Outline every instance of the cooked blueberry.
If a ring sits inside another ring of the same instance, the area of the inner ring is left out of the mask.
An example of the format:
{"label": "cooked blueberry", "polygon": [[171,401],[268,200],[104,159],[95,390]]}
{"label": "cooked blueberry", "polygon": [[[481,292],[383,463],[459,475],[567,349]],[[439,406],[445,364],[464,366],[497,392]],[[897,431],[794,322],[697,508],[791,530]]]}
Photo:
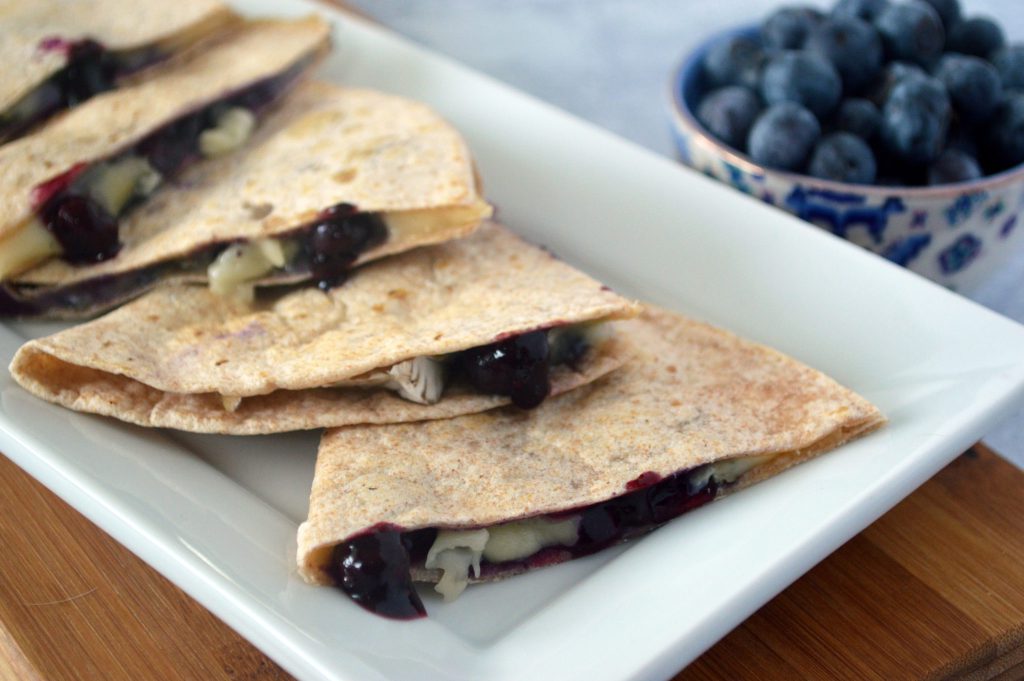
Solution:
{"label": "cooked blueberry", "polygon": [[961,151],[954,149],[946,149],[928,169],[928,185],[935,185],[949,184],[968,181],[980,178],[983,174],[976,159]]}
{"label": "cooked blueberry", "polygon": [[59,77],[64,93],[66,106],[74,106],[90,98],[96,94],[113,88],[116,75],[116,69],[113,61],[101,45],[93,41],[85,40],[72,45],[68,53],[68,63],[60,73]]}
{"label": "cooked blueberry", "polygon": [[164,176],[173,176],[190,160],[198,155],[197,140],[204,126],[205,118],[201,113],[186,116],[162,128],[141,141],[137,147],[140,154],[147,158],[151,166]]}
{"label": "cooked blueberry", "polygon": [[885,66],[876,82],[875,86],[871,88],[867,96],[879,107],[883,106],[896,85],[908,78],[928,78],[928,73],[918,65],[909,62],[899,61],[894,61]]}
{"label": "cooked blueberry", "polygon": [[731,85],[742,85],[752,88],[756,88],[766,56],[760,45],[755,41],[745,37],[734,37],[711,47],[704,59],[703,68],[705,87],[711,89]]}
{"label": "cooked blueberry", "polygon": [[1024,93],[1013,91],[1002,101],[985,127],[985,133],[982,144],[985,165],[989,172],[997,172],[1024,163]]}
{"label": "cooked blueberry", "polygon": [[744,150],[747,136],[751,127],[762,109],[760,99],[750,89],[740,86],[728,86],[711,92],[700,102],[697,112],[697,118],[713,135],[726,144],[738,150]]}
{"label": "cooked blueberry", "polygon": [[835,118],[835,128],[839,131],[849,132],[865,140],[871,140],[878,131],[881,121],[881,114],[878,108],[869,99],[851,98],[841,102]]}
{"label": "cooked blueberry", "polygon": [[992,61],[1000,76],[1003,88],[1010,89],[1024,90],[1024,44],[1015,44],[998,51],[992,56]]}
{"label": "cooked blueberry", "polygon": [[909,61],[928,67],[938,58],[942,51],[945,40],[943,25],[939,15],[932,6],[922,0],[900,0],[889,5],[875,18],[875,25],[881,37],[888,59]]}
{"label": "cooked blueberry", "polygon": [[489,394],[509,396],[516,406],[526,409],[538,406],[550,392],[549,370],[550,364],[550,352],[546,331],[536,331],[515,336],[507,340],[490,345],[472,349],[462,352],[457,361],[464,376],[477,390]]}
{"label": "cooked blueberry", "polygon": [[952,27],[961,20],[961,8],[959,0],[924,0],[935,9],[941,20],[947,35]]}
{"label": "cooked blueberry", "polygon": [[830,61],[840,75],[846,92],[852,94],[861,92],[877,78],[881,71],[883,62],[883,50],[880,37],[872,25],[856,17],[831,17],[820,24],[812,31],[804,48]]}
{"label": "cooked blueberry", "polygon": [[621,531],[612,514],[602,504],[588,509],[583,512],[580,519],[578,543],[576,549],[597,550],[612,542],[620,536]]}
{"label": "cooked blueberry", "polygon": [[978,57],[955,54],[948,54],[943,57],[935,75],[945,86],[953,106],[963,121],[969,125],[981,124],[989,118],[1002,97],[1002,85],[996,68],[989,62]]}
{"label": "cooked blueberry", "polygon": [[46,211],[46,225],[61,245],[63,250],[63,258],[73,264],[103,261],[113,256],[119,251],[118,228],[116,220],[108,214],[94,201],[86,197],[71,195],[56,200]]}
{"label": "cooked blueberry", "polygon": [[401,534],[395,531],[380,531],[353,539],[336,547],[329,570],[337,586],[358,604],[376,614],[399,619],[409,619],[425,616],[425,607],[412,585],[409,555],[401,540]]}
{"label": "cooked blueberry", "polygon": [[870,22],[874,20],[888,4],[888,0],[839,0],[834,7],[832,11],[833,16],[844,17],[854,17]]}
{"label": "cooked blueberry", "polygon": [[361,253],[384,241],[387,233],[386,227],[380,217],[371,213],[358,213],[352,205],[341,204],[323,212],[318,222],[314,224],[306,243],[310,266],[310,272],[319,287],[326,290],[342,282],[349,268]]}
{"label": "cooked blueberry", "polygon": [[817,55],[800,51],[785,51],[771,58],[765,67],[762,77],[761,94],[768,105],[791,102],[801,105],[822,119],[833,111],[840,99],[842,91],[842,84],[839,74],[829,61]]}
{"label": "cooked blueberry", "polygon": [[909,78],[896,85],[882,109],[882,122],[880,133],[883,149],[900,161],[911,164],[928,164],[936,159],[944,146],[951,113],[949,98],[943,85],[934,78]]}
{"label": "cooked blueberry", "polygon": [[813,7],[805,6],[782,7],[770,15],[762,24],[760,28],[761,39],[764,45],[770,48],[789,50],[802,48],[812,29],[822,21],[823,17],[822,13]]}
{"label": "cooked blueberry", "polygon": [[1005,46],[1005,38],[1001,27],[994,21],[985,17],[972,17],[961,21],[952,28],[946,46],[947,51],[987,58]]}
{"label": "cooked blueberry", "polygon": [[754,161],[767,167],[783,170],[798,171],[803,168],[809,155],[820,135],[820,126],[814,115],[803,106],[789,102],[769,107],[757,120],[751,130],[748,140],[748,152]]}
{"label": "cooked blueberry", "polygon": [[864,140],[850,133],[838,132],[823,137],[816,146],[812,154],[809,166],[809,174],[823,179],[858,184],[872,184],[876,177],[877,168],[874,156],[870,148]]}

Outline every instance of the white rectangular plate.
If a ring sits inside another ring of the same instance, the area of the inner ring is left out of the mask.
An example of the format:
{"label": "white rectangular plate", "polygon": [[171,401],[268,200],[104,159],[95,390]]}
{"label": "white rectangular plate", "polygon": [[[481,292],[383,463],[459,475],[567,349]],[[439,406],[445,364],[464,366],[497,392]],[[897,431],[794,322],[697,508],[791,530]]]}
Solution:
{"label": "white rectangular plate", "polygon": [[[196,436],[140,429],[46,405],[23,392],[6,375],[0,385],[0,450],[302,679],[655,679],[669,677],[831,551],[883,513],[988,430],[1024,396],[1024,328],[781,213],[370,25],[336,14],[336,52],[325,66],[324,77],[340,83],[373,87],[429,102],[466,134],[503,222],[624,292],[686,312],[776,347],[826,372],[878,404],[892,421],[885,430],[737,495],[693,512],[629,546],[493,585],[472,588],[454,605],[425,594],[430,619],[401,624],[368,615],[334,589],[308,587],[294,575],[294,533],[305,512],[318,435],[311,433],[255,438]],[[8,361],[23,339],[57,327],[21,324],[0,327],[0,353]],[[325,11],[301,0],[245,0],[242,9],[263,14]]]}

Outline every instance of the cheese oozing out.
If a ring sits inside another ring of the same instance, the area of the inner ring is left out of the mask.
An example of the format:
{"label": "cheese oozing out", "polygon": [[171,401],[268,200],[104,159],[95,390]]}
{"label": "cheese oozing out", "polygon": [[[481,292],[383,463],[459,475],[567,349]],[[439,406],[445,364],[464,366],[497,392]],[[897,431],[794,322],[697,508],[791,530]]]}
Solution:
{"label": "cheese oozing out", "polygon": [[243,146],[250,137],[256,126],[257,121],[255,115],[248,109],[241,107],[231,107],[222,113],[218,118],[215,126],[204,130],[199,137],[199,150],[204,157],[211,158],[225,155]]}

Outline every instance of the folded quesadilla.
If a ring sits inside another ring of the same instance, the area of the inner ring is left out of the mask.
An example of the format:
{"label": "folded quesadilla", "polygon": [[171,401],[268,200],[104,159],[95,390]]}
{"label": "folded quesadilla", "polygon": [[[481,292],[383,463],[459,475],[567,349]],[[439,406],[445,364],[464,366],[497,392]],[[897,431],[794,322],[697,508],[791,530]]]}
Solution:
{"label": "folded quesadilla", "polygon": [[530,409],[548,396],[576,388],[620,366],[627,356],[602,321],[635,315],[637,306],[542,250],[529,245],[498,226],[486,225],[470,237],[388,258],[361,268],[344,285],[325,291],[311,286],[247,304],[198,286],[165,286],[99,319],[25,344],[11,363],[12,376],[33,394],[72,409],[111,416],[136,424],[202,432],[255,434],[365,423],[386,423],[451,417],[510,404]]}
{"label": "folded quesadilla", "polygon": [[117,87],[125,78],[176,55],[237,22],[238,18],[220,0],[134,0],[130,6],[111,0],[9,0],[0,5],[0,63],[5,64],[5,75],[0,84],[0,143],[19,136],[56,113],[78,105],[97,94]]}
{"label": "folded quesadilla", "polygon": [[432,582],[447,600],[457,597],[469,582],[493,580],[586,555],[648,531],[686,511],[761,480],[879,427],[885,419],[870,403],[811,368],[770,349],[672,313],[651,309],[638,319],[616,323],[620,333],[636,350],[636,357],[605,378],[551,400],[529,414],[505,410],[425,423],[342,428],[328,431],[321,442],[307,520],[298,530],[298,561],[300,574],[311,583],[337,585],[364,608],[389,617],[410,618],[425,614],[413,581]]}
{"label": "folded quesadilla", "polygon": [[425,105],[377,92],[310,82],[302,83],[265,122],[246,147],[229,156],[193,166],[175,183],[121,221],[121,249],[116,258],[85,266],[55,260],[24,274],[0,289],[0,315],[80,317],[114,306],[168,279],[208,280],[214,291],[223,295],[251,293],[252,285],[313,280],[325,289],[342,281],[349,267],[424,245],[442,242],[471,233],[492,210],[479,196],[471,155],[459,133]]}
{"label": "folded quesadilla", "polygon": [[0,147],[0,280],[6,280],[41,261],[57,256],[78,265],[110,259],[120,251],[119,220],[197,159],[222,155],[243,144],[262,116],[328,49],[328,25],[312,17],[294,21],[258,21],[245,24],[205,50],[197,50],[160,68],[160,73],[132,86],[96,96],[34,133]]}

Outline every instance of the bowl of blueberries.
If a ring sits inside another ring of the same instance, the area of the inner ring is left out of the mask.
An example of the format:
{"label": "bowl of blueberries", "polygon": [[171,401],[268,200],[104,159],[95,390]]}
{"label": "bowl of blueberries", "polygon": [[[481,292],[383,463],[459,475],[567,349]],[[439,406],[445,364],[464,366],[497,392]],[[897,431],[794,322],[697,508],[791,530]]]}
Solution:
{"label": "bowl of blueberries", "polygon": [[714,36],[686,58],[671,80],[675,143],[683,163],[955,290],[966,293],[978,287],[1024,240],[1018,225],[1024,205],[1024,44],[1008,44],[999,24],[991,18],[965,15],[959,0],[839,0],[829,12],[806,6],[784,6],[759,23]]}

